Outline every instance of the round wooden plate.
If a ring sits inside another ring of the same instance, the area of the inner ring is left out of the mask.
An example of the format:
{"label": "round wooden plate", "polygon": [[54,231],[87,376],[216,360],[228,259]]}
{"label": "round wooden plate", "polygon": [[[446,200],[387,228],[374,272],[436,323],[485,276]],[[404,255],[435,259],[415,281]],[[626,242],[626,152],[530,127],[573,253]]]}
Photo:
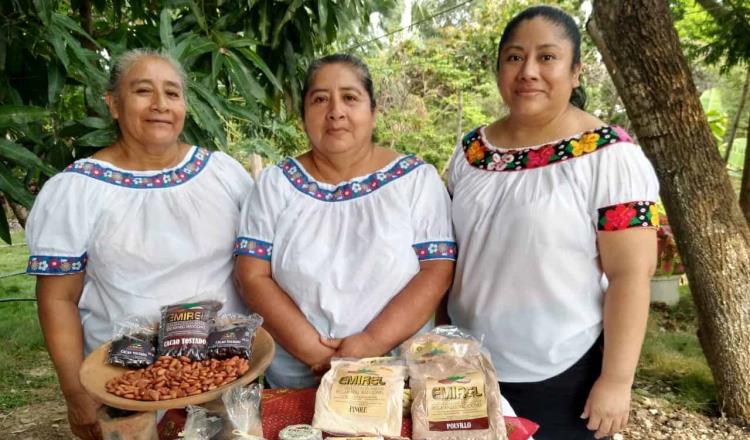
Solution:
{"label": "round wooden plate", "polygon": [[236,380],[213,390],[204,392],[197,395],[174,399],[155,401],[141,401],[119,397],[106,391],[105,386],[106,382],[125,373],[128,369],[122,367],[111,365],[106,362],[110,343],[104,344],[89,355],[84,361],[79,373],[81,382],[88,393],[106,405],[120,409],[136,411],[152,411],[161,409],[180,408],[190,405],[197,405],[220,398],[221,394],[229,388],[239,385],[246,385],[263,373],[270,363],[274,354],[274,340],[262,327],[257,329],[252,348],[252,358],[249,363],[250,369]]}

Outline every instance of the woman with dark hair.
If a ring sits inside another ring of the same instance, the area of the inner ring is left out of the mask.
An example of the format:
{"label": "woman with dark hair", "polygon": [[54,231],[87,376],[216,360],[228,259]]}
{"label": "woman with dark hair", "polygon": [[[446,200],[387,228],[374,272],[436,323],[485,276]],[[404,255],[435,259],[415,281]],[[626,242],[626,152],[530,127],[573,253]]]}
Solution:
{"label": "woman with dark hair", "polygon": [[112,68],[106,102],[119,130],[119,137],[112,145],[102,148],[91,157],[78,160],[46,183],[36,199],[27,223],[26,236],[30,252],[27,273],[37,276],[36,290],[41,328],[67,404],[69,421],[73,434],[87,440],[101,438],[95,412],[100,405],[80,384],[79,372],[84,356],[111,338],[113,322],[128,315],[158,316],[160,306],[184,301],[201,293],[212,292],[226,300],[224,312],[245,312],[244,305],[235,292],[232,280],[232,246],[238,226],[241,202],[252,187],[252,180],[239,163],[224,153],[186,144],[180,141],[187,108],[185,97],[186,78],[182,66],[167,54],[151,50],[133,49],[118,57]]}
{"label": "woman with dark hair", "polygon": [[519,415],[542,425],[535,439],[578,439],[601,438],[619,431],[627,422],[631,387],[645,331],[649,298],[649,280],[655,268],[658,182],[652,167],[638,146],[620,127],[609,125],[582,110],[585,95],[580,88],[580,34],[573,18],[557,8],[537,5],[522,12],[509,22],[500,40],[497,56],[497,85],[510,114],[466,134],[452,158],[449,174],[449,190],[453,196],[453,221],[460,250],[453,287],[448,300],[448,314],[453,323],[484,337],[501,381],[501,391]]}
{"label": "woman with dark hair", "polygon": [[262,172],[241,216],[240,235],[236,243],[237,262],[234,273],[248,307],[264,316],[264,326],[278,343],[275,357],[265,376],[271,386],[307,387],[316,385],[315,373],[323,370],[332,357],[366,357],[383,355],[420,330],[428,321],[450,285],[456,253],[451,224],[448,195],[434,167],[411,155],[404,155],[373,144],[376,105],[369,70],[359,59],[348,55],[330,55],[310,64],[303,90],[302,120],[312,149],[296,158],[288,158]]}

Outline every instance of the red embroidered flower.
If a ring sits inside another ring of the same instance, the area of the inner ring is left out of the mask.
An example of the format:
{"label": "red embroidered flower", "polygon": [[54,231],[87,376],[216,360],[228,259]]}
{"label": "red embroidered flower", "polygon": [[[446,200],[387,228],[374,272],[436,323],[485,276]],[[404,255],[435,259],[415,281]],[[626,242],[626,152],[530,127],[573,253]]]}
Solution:
{"label": "red embroidered flower", "polygon": [[536,151],[529,151],[528,156],[527,164],[527,168],[533,168],[542,166],[546,165],[554,154],[554,148],[551,146],[546,146]]}
{"label": "red embroidered flower", "polygon": [[614,208],[606,211],[605,216],[606,222],[605,220],[604,228],[606,231],[621,230],[628,228],[632,219],[636,216],[637,212],[630,204],[622,204],[614,206]]}

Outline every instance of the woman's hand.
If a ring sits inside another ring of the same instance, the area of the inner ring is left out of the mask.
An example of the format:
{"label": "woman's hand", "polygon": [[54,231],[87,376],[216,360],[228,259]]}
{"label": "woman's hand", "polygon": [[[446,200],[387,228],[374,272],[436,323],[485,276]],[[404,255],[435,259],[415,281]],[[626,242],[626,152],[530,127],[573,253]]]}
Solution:
{"label": "woman's hand", "polygon": [[92,398],[89,394],[84,391],[80,391],[66,396],[68,415],[71,431],[78,437],[84,440],[101,440],[102,436],[98,422],[96,412],[102,404]]}
{"label": "woman's hand", "polygon": [[366,331],[363,331],[342,339],[328,339],[321,336],[321,343],[330,348],[335,350],[333,357],[337,357],[344,358],[344,357],[355,358],[376,357],[381,356],[390,350],[386,347]]}
{"label": "woman's hand", "polygon": [[593,385],[581,416],[582,419],[588,419],[587,428],[595,433],[597,439],[613,435],[621,430],[627,425],[629,416],[631,393],[631,384],[627,382],[621,382],[609,380],[600,376]]}

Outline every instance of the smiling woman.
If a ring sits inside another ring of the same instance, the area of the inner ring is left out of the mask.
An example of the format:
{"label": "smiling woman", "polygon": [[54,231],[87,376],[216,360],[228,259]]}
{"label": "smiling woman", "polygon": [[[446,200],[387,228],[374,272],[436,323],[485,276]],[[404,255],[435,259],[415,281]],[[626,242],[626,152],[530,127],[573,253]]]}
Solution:
{"label": "smiling woman", "polygon": [[540,5],[522,11],[507,24],[497,50],[497,85],[510,114],[466,134],[450,160],[449,189],[453,195],[453,220],[460,252],[447,310],[453,323],[485,337],[499,375],[501,391],[519,415],[541,424],[535,439],[580,439],[603,438],[620,430],[627,423],[632,381],[645,331],[649,297],[649,281],[654,269],[657,219],[652,208],[658,195],[658,183],[653,168],[637,145],[620,127],[608,125],[582,110],[585,95],[580,88],[580,34],[574,19],[558,8]]}
{"label": "smiling woman", "polygon": [[305,83],[302,113],[311,151],[264,170],[242,213],[240,233],[236,243],[237,260],[235,274],[248,307],[264,316],[264,324],[277,342],[276,355],[265,376],[272,386],[308,387],[316,384],[315,375],[323,373],[332,357],[371,357],[385,354],[425,326],[450,283],[456,251],[449,215],[449,197],[435,169],[414,156],[405,156],[373,144],[372,136],[376,117],[376,105],[368,68],[358,59],[348,55],[332,55],[316,61],[309,67]]}
{"label": "smiling woman", "polygon": [[78,373],[84,356],[112,337],[112,323],[128,315],[157,316],[161,306],[180,302],[209,291],[225,300],[224,312],[245,312],[245,307],[236,294],[231,280],[233,243],[238,225],[241,201],[251,189],[252,181],[240,164],[226,154],[179,142],[186,111],[184,95],[185,74],[177,62],[156,51],[131,50],[117,60],[111,71],[110,87],[105,99],[120,131],[119,140],[90,157],[76,161],[46,183],[37,197],[26,226],[26,236],[30,252],[27,272],[37,276],[37,294],[40,324],[66,400],[71,429],[79,438],[94,439],[100,438],[95,412],[99,404],[86,393],[79,380]]}

